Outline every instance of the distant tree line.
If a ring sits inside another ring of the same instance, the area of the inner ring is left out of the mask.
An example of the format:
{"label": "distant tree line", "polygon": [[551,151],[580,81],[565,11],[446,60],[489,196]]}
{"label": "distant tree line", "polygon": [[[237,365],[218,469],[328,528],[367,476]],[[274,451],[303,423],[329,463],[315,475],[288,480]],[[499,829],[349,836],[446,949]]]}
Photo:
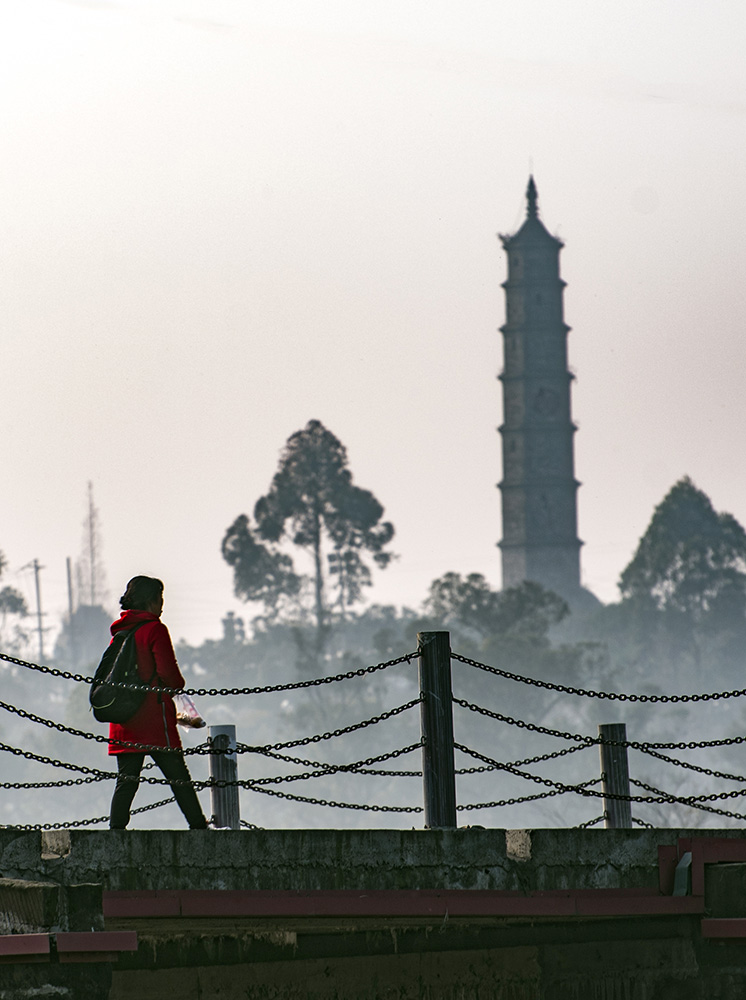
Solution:
{"label": "distant tree line", "polygon": [[[418,630],[449,629],[454,651],[522,675],[585,687],[662,692],[743,686],[743,651],[746,646],[746,532],[731,514],[716,512],[709,498],[686,476],[676,483],[660,503],[619,581],[619,601],[598,608],[572,611],[563,598],[532,582],[498,591],[480,574],[444,573],[433,581],[418,606],[401,608],[363,603],[375,570],[391,565],[394,528],[376,495],[355,483],[343,443],[316,419],[288,438],[266,493],[228,526],[220,550],[232,570],[235,594],[256,610],[246,621],[230,612],[223,619],[222,635],[195,646],[180,642],[176,651],[190,686],[266,685],[352,670],[414,651]],[[280,733],[321,732],[370,716],[416,695],[417,666],[405,665],[367,680],[292,691],[271,703],[251,698],[209,700],[209,724],[231,721],[254,743],[274,742]],[[510,682],[454,662],[454,688],[460,696],[500,712],[572,732],[593,732],[600,719],[598,701],[562,698],[550,691]],[[95,664],[108,637],[109,614],[99,602],[78,605],[59,634],[54,660],[61,666],[83,668]],[[28,610],[22,595],[11,586],[0,588],[0,628],[5,651],[20,650],[26,639]],[[532,756],[535,737],[470,716],[468,742],[488,747],[497,739],[510,741],[493,753]],[[25,704],[36,689],[37,676],[0,666],[10,696]],[[65,706],[64,721],[84,729],[90,725],[84,686],[78,685]],[[674,737],[689,721],[688,709],[680,706],[674,719],[654,712],[655,738]],[[633,706],[624,705],[624,716],[640,739],[651,721]],[[390,722],[402,745],[412,742],[411,718]],[[70,692],[62,685],[55,697],[67,698]],[[324,750],[334,759],[334,741]],[[0,553],[0,577],[6,562]]]}
{"label": "distant tree line", "polygon": [[[620,601],[572,615],[564,599],[531,582],[501,591],[493,590],[482,575],[447,573],[433,581],[420,609],[403,609],[395,616],[410,645],[418,625],[451,629],[455,646],[496,662],[543,676],[612,678],[649,684],[698,683],[703,673],[734,679],[740,669],[746,633],[746,532],[731,514],[716,512],[707,496],[686,476],[677,482],[657,507],[632,559],[619,578]],[[292,629],[297,667],[304,672],[320,668],[335,650],[334,632],[362,632],[372,610],[358,611],[365,590],[372,583],[371,564],[384,569],[394,557],[389,547],[395,531],[376,496],[354,484],[344,445],[316,419],[288,439],[267,494],[255,501],[252,518],[242,513],[227,530],[221,553],[233,570],[235,593],[262,609],[252,624],[259,633],[282,627]],[[307,572],[299,570],[293,553],[306,554]]]}

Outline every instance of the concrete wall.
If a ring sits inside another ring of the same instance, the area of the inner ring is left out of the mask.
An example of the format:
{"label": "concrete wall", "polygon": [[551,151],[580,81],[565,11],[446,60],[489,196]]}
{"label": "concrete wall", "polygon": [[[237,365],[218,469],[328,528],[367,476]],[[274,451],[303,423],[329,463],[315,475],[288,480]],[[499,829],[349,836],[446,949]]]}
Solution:
{"label": "concrete wall", "polygon": [[510,831],[474,828],[454,830],[413,830],[103,831],[21,832],[0,829],[0,877],[58,882],[64,884],[98,883],[111,890],[206,889],[486,889],[521,890],[657,887],[657,845],[674,843],[682,836],[740,837],[745,831],[604,830],[552,830]]}

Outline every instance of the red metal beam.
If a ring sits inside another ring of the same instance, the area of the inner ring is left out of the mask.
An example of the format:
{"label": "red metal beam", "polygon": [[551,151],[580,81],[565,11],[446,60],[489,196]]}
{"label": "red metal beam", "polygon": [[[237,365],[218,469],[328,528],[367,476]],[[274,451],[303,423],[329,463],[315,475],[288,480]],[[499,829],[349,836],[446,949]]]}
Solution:
{"label": "red metal beam", "polygon": [[704,938],[727,939],[733,939],[746,938],[746,918],[706,918],[701,920],[701,933]]}
{"label": "red metal beam", "polygon": [[61,932],[53,935],[45,933],[0,935],[0,963],[6,964],[11,963],[50,961],[52,953],[52,939],[54,938],[59,961],[64,962],[115,962],[122,951],[137,951],[137,933],[130,931],[124,932]]}
{"label": "red metal beam", "polygon": [[131,931],[105,932],[59,932],[55,935],[58,954],[74,952],[79,953],[136,951],[138,946],[136,933]]}
{"label": "red metal beam", "polygon": [[33,956],[48,956],[51,950],[49,934],[37,933],[0,935],[0,957]]}
{"label": "red metal beam", "polygon": [[104,915],[108,918],[241,917],[420,917],[442,919],[446,917],[493,917],[530,916],[543,917],[657,915],[695,913],[703,912],[704,907],[702,898],[662,896],[657,890],[638,889],[535,892],[527,895],[516,891],[481,890],[317,890],[313,891],[237,890],[195,890],[152,892],[103,892]]}

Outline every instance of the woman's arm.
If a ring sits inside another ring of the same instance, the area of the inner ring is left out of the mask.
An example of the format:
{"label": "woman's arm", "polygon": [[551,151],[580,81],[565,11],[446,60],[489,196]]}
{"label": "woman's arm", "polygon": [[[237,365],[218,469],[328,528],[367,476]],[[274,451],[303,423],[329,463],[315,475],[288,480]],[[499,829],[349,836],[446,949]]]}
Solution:
{"label": "woman's arm", "polygon": [[158,676],[163,686],[182,689],[185,685],[185,681],[178,666],[169,632],[166,626],[160,622],[156,622],[151,639],[151,648]]}

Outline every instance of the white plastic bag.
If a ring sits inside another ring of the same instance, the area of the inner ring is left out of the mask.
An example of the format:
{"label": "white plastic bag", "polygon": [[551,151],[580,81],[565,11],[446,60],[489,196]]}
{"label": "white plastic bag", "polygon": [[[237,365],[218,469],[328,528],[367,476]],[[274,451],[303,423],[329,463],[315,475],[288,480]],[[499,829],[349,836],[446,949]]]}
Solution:
{"label": "white plastic bag", "polygon": [[176,720],[177,724],[187,727],[194,728],[202,728],[206,726],[206,723],[199,713],[192,699],[188,694],[178,693],[173,696],[174,705],[176,710]]}

